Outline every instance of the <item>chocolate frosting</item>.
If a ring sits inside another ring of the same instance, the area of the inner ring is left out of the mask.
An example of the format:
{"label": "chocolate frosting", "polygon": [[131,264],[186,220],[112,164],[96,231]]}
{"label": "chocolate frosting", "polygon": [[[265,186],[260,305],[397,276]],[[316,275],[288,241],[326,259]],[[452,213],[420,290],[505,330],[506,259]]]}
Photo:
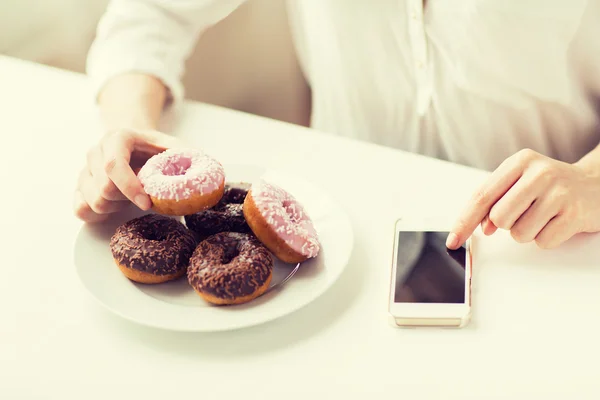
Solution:
{"label": "chocolate frosting", "polygon": [[209,237],[198,245],[191,258],[188,270],[188,281],[198,292],[207,293],[220,299],[233,299],[252,294],[267,282],[272,272],[274,260],[267,248],[252,235],[243,233],[224,232]]}
{"label": "chocolate frosting", "polygon": [[191,215],[184,216],[187,227],[198,235],[201,240],[218,233],[225,232],[252,233],[243,215],[243,203],[250,187],[250,184],[238,183],[234,184],[228,183],[225,187],[224,193],[219,203],[211,209]]}
{"label": "chocolate frosting", "polygon": [[196,246],[196,241],[192,233],[180,222],[172,218],[156,214],[148,214],[140,217],[133,219],[118,227],[110,242],[110,246],[114,259],[121,265],[137,270],[157,275],[168,275],[180,272],[188,267],[190,258]]}

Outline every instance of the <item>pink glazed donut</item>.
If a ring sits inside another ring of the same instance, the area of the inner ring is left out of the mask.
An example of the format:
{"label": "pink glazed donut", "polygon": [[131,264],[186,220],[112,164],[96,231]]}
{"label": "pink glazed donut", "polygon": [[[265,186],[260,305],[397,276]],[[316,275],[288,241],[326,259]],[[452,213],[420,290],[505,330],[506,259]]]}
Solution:
{"label": "pink glazed donut", "polygon": [[190,215],[210,208],[217,204],[223,195],[225,180],[225,175],[223,167],[219,162],[197,149],[169,149],[150,158],[140,170],[138,176],[145,191],[150,197],[152,202],[152,207],[157,213],[178,216]]}
{"label": "pink glazed donut", "polygon": [[298,263],[317,256],[320,250],[318,236],[312,221],[301,204],[290,194],[281,188],[262,180],[252,185],[243,205],[244,216],[249,226],[258,239],[280,260],[287,263]]}

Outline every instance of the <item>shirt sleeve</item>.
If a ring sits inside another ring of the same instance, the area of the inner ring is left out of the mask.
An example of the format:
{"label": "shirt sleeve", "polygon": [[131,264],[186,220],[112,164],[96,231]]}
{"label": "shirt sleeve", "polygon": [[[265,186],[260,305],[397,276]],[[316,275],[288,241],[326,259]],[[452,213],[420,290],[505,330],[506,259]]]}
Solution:
{"label": "shirt sleeve", "polygon": [[128,72],[136,72],[148,74],[162,81],[168,91],[168,100],[175,102],[182,100],[184,91],[181,79],[184,71],[186,61],[194,47],[199,36],[203,31],[223,19],[246,0],[111,0],[98,25],[96,35],[88,53],[86,71],[92,85],[92,94],[96,100],[104,85],[113,77]]}

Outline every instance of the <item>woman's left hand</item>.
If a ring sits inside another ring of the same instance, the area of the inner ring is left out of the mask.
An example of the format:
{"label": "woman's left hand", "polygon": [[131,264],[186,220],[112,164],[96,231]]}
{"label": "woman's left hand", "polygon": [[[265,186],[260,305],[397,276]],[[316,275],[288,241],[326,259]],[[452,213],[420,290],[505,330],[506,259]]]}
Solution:
{"label": "woman's left hand", "polygon": [[491,236],[498,228],[510,231],[511,236],[518,242],[523,243],[534,241],[541,248],[554,248],[580,232],[600,232],[600,177],[591,175],[580,165],[557,161],[530,150],[522,150],[506,160],[497,168],[474,195],[461,215],[448,237],[447,244],[448,248],[455,249],[462,245],[481,223],[483,233]]}

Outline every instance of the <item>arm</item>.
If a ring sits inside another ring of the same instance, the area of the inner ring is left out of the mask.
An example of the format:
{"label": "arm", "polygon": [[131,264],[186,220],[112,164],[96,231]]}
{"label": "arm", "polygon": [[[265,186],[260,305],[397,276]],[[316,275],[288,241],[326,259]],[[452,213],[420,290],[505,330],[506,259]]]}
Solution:
{"label": "arm", "polygon": [[132,202],[145,211],[151,207],[151,202],[132,168],[134,164],[141,165],[151,156],[178,144],[175,138],[156,131],[163,107],[171,103],[180,101],[183,96],[181,80],[185,62],[199,35],[207,28],[224,18],[245,0],[111,0],[105,14],[99,24],[96,38],[88,55],[87,71],[93,85],[93,93],[98,102],[103,123],[108,133],[87,153],[87,162],[80,174],[75,193],[74,214],[86,222],[97,222],[105,220],[109,214],[119,211]]}
{"label": "arm", "polygon": [[215,24],[235,10],[245,0],[111,0],[108,7],[99,24],[96,38],[90,49],[87,62],[87,73],[91,80],[93,93],[99,104],[103,121],[107,129],[130,128],[156,128],[161,113],[164,107],[183,98],[182,77],[186,60],[194,47],[199,35],[206,29]]}
{"label": "arm", "polygon": [[105,131],[112,131],[124,128],[151,130],[157,129],[168,91],[161,81],[152,76],[136,73],[125,73],[110,80],[99,95],[98,102]]}

